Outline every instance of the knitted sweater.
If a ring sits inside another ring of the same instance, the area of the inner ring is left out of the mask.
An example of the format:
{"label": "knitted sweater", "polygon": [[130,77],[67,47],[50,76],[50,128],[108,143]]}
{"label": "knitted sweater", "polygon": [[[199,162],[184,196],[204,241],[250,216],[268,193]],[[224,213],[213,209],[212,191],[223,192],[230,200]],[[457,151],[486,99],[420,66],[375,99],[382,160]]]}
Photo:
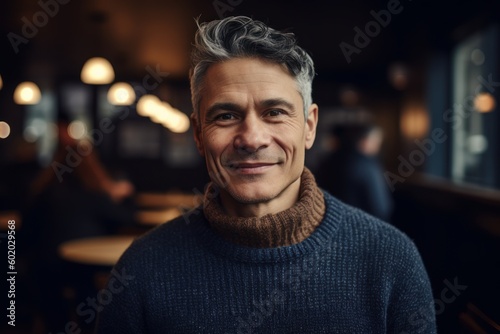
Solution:
{"label": "knitted sweater", "polygon": [[416,247],[406,236],[393,227],[339,201],[324,192],[326,211],[322,222],[307,239],[294,245],[270,248],[253,248],[229,242],[211,228],[201,209],[187,219],[181,217],[159,227],[136,240],[114,268],[114,276],[122,277],[123,289],[117,288],[116,280],[110,280],[106,299],[103,296],[96,333],[364,333],[435,333],[434,303],[427,275]]}

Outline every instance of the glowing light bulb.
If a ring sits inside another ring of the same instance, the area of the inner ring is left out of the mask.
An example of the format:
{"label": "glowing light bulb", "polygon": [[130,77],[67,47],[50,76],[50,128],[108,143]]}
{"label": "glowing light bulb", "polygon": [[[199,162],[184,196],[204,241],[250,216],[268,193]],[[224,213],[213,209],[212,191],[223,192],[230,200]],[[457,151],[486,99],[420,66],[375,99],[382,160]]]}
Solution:
{"label": "glowing light bulb", "polygon": [[113,84],[108,91],[107,97],[110,104],[117,105],[131,105],[135,101],[136,97],[134,90],[131,85],[125,82],[118,82]]}
{"label": "glowing light bulb", "polygon": [[39,87],[33,82],[21,82],[16,88],[14,92],[14,100],[16,104],[23,105],[30,105],[37,104],[41,99],[41,93]]}
{"label": "glowing light bulb", "polygon": [[95,57],[87,60],[82,69],[81,74],[81,78],[82,82],[89,84],[108,84],[113,81],[115,76],[113,68],[110,62],[104,58],[100,57]]}

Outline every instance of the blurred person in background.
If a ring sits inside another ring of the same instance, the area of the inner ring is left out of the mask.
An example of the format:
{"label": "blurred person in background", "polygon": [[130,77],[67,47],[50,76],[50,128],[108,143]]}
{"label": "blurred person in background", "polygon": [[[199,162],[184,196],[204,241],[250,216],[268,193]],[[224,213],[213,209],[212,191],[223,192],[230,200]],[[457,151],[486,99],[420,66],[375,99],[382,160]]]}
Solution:
{"label": "blurred person in background", "polygon": [[326,190],[339,199],[348,204],[361,209],[368,213],[385,221],[390,221],[393,209],[393,201],[388,187],[383,176],[383,171],[378,159],[383,137],[382,129],[372,123],[349,123],[332,126],[330,133],[333,140],[332,151],[323,161],[317,171],[316,176],[319,186]]}
{"label": "blurred person in background", "polygon": [[87,140],[75,140],[68,132],[69,119],[63,115],[58,121],[58,141],[52,162],[35,177],[30,190],[24,214],[24,225],[21,231],[24,251],[27,255],[35,282],[34,283],[38,309],[42,316],[47,331],[59,332],[64,329],[65,324],[69,319],[71,309],[63,295],[63,288],[69,284],[76,288],[76,301],[84,301],[92,289],[92,272],[68,270],[68,265],[58,256],[58,247],[66,241],[88,237],[115,234],[122,227],[130,226],[134,224],[132,207],[128,201],[135,188],[128,180],[115,180],[101,162],[91,143]]}

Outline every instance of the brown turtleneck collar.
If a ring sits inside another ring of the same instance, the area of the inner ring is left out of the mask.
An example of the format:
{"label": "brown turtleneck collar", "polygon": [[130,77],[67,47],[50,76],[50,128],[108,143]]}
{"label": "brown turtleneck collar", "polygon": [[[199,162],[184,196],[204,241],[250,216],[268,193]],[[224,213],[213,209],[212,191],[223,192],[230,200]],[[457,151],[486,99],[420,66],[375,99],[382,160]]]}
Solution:
{"label": "brown turtleneck collar", "polygon": [[302,241],[312,234],[323,218],[325,211],[323,192],[317,187],[313,174],[305,167],[301,177],[299,200],[290,208],[275,214],[270,214],[260,217],[245,218],[228,216],[221,207],[219,197],[214,198],[215,190],[212,182],[205,193],[204,204],[204,213],[209,222],[211,227],[218,231],[226,240],[242,245],[250,247],[266,248],[293,245]]}

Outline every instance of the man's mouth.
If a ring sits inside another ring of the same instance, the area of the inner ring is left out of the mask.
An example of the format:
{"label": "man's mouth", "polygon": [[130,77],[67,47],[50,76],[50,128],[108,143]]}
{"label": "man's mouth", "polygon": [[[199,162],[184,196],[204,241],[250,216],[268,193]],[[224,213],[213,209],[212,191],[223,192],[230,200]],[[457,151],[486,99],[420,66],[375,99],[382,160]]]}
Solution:
{"label": "man's mouth", "polygon": [[264,167],[271,166],[275,164],[276,163],[260,162],[250,162],[252,163],[246,162],[233,162],[227,165],[233,169],[247,169]]}
{"label": "man's mouth", "polygon": [[230,170],[238,174],[249,175],[256,175],[264,173],[277,164],[278,163],[260,162],[255,162],[232,162],[227,165]]}

